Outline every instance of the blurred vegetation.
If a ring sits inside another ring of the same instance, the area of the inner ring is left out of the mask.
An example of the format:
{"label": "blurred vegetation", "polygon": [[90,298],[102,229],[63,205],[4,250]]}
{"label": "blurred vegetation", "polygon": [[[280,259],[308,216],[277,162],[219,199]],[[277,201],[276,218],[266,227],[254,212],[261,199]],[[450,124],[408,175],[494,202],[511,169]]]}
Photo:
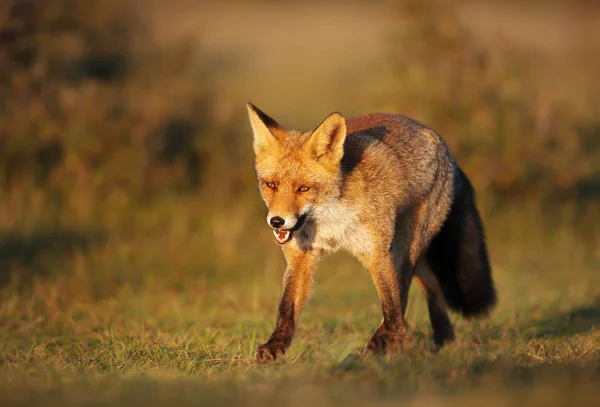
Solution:
{"label": "blurred vegetation", "polygon": [[150,196],[164,189],[178,189],[196,186],[200,183],[206,156],[202,141],[211,126],[206,82],[199,73],[190,72],[192,53],[185,43],[177,49],[156,49],[150,34],[136,17],[134,10],[118,1],[87,2],[74,0],[53,0],[45,2],[29,1],[17,2],[2,30],[0,60],[7,74],[2,77],[0,84],[3,96],[1,108],[1,186],[5,191],[20,185],[52,188],[65,194],[76,193],[82,188],[93,198],[110,196],[111,192],[120,190],[126,194],[140,198]]}
{"label": "blurred vegetation", "polygon": [[497,200],[528,200],[553,201],[577,200],[600,197],[600,124],[597,111],[580,111],[552,99],[548,93],[536,88],[531,79],[534,73],[527,68],[526,61],[504,50],[500,40],[493,47],[485,46],[461,24],[451,2],[440,0],[423,2],[416,0],[403,0],[394,3],[399,26],[394,42],[392,67],[399,81],[392,87],[395,100],[391,102],[396,109],[431,126],[445,138],[455,156],[471,178],[480,194],[490,194]]}
{"label": "blurred vegetation", "polygon": [[[106,295],[126,282],[133,287],[150,283],[178,287],[193,279],[236,273],[244,265],[251,264],[250,277],[266,263],[279,265],[281,260],[263,259],[270,236],[262,224],[262,204],[256,190],[248,131],[242,107],[222,106],[211,87],[211,66],[188,41],[163,46],[136,13],[134,4],[112,0],[91,3],[81,0],[23,0],[10,7],[0,32],[0,61],[5,73],[0,79],[0,235],[0,282],[14,279],[28,282],[37,273],[54,279],[59,274],[71,275],[78,260],[81,281],[75,279],[74,287],[87,282],[94,295]],[[391,3],[398,19],[397,35],[390,40],[390,62],[395,78],[385,107],[427,123],[442,135],[475,184],[489,223],[495,221],[490,210],[502,209],[499,224],[507,217],[533,236],[549,224],[576,229],[589,238],[596,232],[600,171],[600,128],[593,110],[582,112],[554,102],[530,84],[528,69],[519,59],[498,48],[485,48],[459,22],[450,2],[404,0]],[[516,204],[533,212],[551,206],[538,220],[521,227],[515,215]],[[490,223],[490,242],[506,240],[508,232]],[[249,229],[257,239],[247,239]],[[166,269],[170,278],[162,280]]]}
{"label": "blurred vegetation", "polygon": [[[190,42],[162,45],[139,17],[133,4],[114,0],[90,3],[83,0],[26,0],[13,3],[0,29],[0,62],[6,74],[0,77],[0,273],[0,283],[23,288],[40,275],[53,281],[60,280],[78,291],[62,290],[66,302],[112,295],[124,285],[131,288],[153,285],[181,290],[187,283],[235,274],[243,278],[283,265],[276,251],[263,249],[271,244],[268,228],[261,227],[264,209],[256,190],[249,137],[243,107],[223,106],[211,86],[211,69],[215,69]],[[519,230],[522,248],[552,228],[567,228],[564,233],[585,234],[584,247],[594,246],[597,225],[600,161],[600,129],[593,114],[557,104],[530,85],[529,72],[519,59],[497,48],[485,48],[459,23],[450,2],[404,0],[391,3],[398,19],[397,35],[390,40],[390,61],[394,76],[385,110],[400,112],[430,125],[443,136],[477,188],[487,222],[491,244],[517,238],[510,231]],[[525,209],[539,217],[524,224],[517,214]],[[509,219],[512,228],[497,227]],[[505,254],[501,245],[491,252]],[[239,269],[252,265],[240,276]]]}
{"label": "blurred vegetation", "polygon": [[[170,243],[154,241],[153,245],[183,253],[184,242],[190,240],[210,253],[213,246],[218,254],[231,249],[227,242],[213,245],[212,222],[217,223],[221,212],[232,211],[231,218],[235,217],[235,197],[250,187],[255,188],[248,148],[237,148],[233,141],[236,135],[227,112],[218,111],[211,97],[210,81],[203,62],[188,42],[162,48],[136,14],[135,8],[127,2],[108,0],[90,3],[83,0],[26,1],[14,2],[0,32],[0,63],[5,73],[0,79],[0,194],[0,253],[11,253],[0,258],[0,282],[11,277],[28,280],[34,274],[53,275],[49,268],[58,267],[44,256],[82,252],[88,245],[72,243],[98,241],[97,236],[104,236],[109,247],[105,258],[88,261],[103,272],[84,271],[115,282],[148,280],[152,270],[122,265],[129,277],[117,277],[109,263],[119,263],[112,250],[117,247],[121,261],[128,243],[134,242],[131,256],[143,259],[151,252],[163,257],[162,266],[168,260],[140,241],[151,236],[161,236]],[[232,245],[236,237],[234,227],[229,230]],[[211,267],[211,260],[204,260],[205,271]],[[74,267],[62,264],[60,271]],[[170,273],[178,265],[171,262]],[[158,265],[156,273],[165,273]]]}

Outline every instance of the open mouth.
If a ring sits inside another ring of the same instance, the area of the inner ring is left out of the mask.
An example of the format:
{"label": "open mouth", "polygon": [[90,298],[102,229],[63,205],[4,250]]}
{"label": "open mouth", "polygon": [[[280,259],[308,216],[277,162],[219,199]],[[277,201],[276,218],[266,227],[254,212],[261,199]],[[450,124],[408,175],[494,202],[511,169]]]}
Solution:
{"label": "open mouth", "polygon": [[274,236],[275,236],[275,240],[278,244],[282,245],[287,243],[291,240],[293,235],[293,231],[285,229],[280,229],[276,230],[273,230]]}
{"label": "open mouth", "polygon": [[306,219],[306,215],[304,215],[299,217],[294,228],[290,229],[277,229],[273,230],[274,236],[275,236],[275,240],[279,245],[283,245],[287,243],[292,240],[294,233],[300,229],[303,226]]}

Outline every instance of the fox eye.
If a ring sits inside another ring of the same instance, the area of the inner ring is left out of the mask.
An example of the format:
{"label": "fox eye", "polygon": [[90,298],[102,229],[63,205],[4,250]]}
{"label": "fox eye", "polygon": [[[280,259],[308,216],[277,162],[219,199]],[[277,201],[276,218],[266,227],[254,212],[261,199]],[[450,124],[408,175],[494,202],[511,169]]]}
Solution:
{"label": "fox eye", "polygon": [[307,186],[306,186],[302,186],[297,190],[300,192],[306,192],[311,188]]}
{"label": "fox eye", "polygon": [[271,189],[275,189],[276,187],[275,183],[273,182],[266,182],[266,185]]}

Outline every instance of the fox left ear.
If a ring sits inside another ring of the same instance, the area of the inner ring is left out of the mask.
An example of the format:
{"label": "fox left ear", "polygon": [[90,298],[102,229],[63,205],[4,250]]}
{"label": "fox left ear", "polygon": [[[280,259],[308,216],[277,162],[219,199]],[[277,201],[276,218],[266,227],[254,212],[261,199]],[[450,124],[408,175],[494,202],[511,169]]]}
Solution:
{"label": "fox left ear", "polygon": [[280,125],[273,119],[267,115],[255,106],[247,102],[247,106],[249,118],[253,132],[254,138],[254,143],[253,143],[255,154],[267,148],[272,148],[278,143],[273,131],[280,128]]}
{"label": "fox left ear", "polygon": [[327,117],[313,132],[305,146],[309,149],[313,156],[318,159],[325,158],[334,162],[338,162],[342,159],[344,151],[343,148],[346,135],[346,125],[344,117],[339,112],[334,112]]}

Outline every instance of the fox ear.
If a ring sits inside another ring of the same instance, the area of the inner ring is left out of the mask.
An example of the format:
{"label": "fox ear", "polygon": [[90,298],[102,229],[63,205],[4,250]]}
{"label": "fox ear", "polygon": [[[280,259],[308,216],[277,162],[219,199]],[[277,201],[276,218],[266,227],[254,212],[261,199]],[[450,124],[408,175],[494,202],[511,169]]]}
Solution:
{"label": "fox ear", "polygon": [[259,109],[250,103],[247,103],[249,118],[253,132],[254,138],[253,144],[255,153],[267,148],[274,146],[277,140],[271,130],[280,129],[279,124]]}
{"label": "fox ear", "polygon": [[327,117],[313,132],[306,144],[306,146],[310,151],[314,157],[318,159],[325,158],[334,162],[339,162],[342,158],[344,153],[343,148],[346,135],[346,125],[344,117],[339,112],[334,112]]}

